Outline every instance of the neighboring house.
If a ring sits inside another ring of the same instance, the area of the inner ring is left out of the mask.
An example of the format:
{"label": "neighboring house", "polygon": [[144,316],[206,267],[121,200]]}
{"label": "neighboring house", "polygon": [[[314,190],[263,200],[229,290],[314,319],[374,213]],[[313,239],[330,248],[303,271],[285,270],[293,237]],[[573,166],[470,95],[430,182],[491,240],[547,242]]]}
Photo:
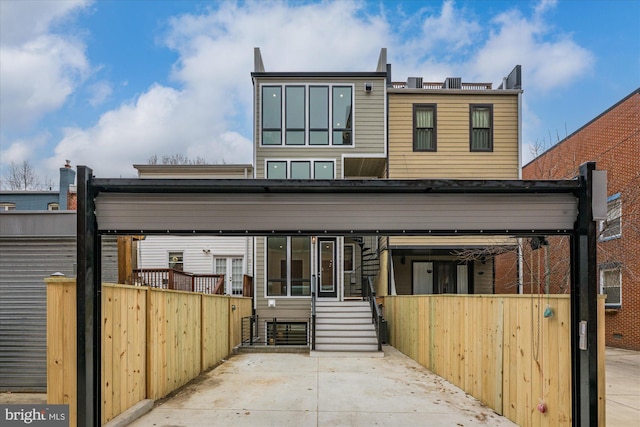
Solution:
{"label": "neighboring house", "polygon": [[[389,149],[388,178],[393,179],[461,179],[514,180],[520,178],[521,140],[521,102],[522,92],[520,66],[516,66],[496,90],[491,83],[464,83],[461,78],[448,78],[439,83],[423,82],[422,78],[409,78],[407,82],[395,83],[388,90],[389,126]],[[412,237],[397,236],[389,238],[388,248],[392,258],[389,292],[401,294],[466,293],[493,293],[493,258],[477,256],[472,259],[463,259],[457,254],[461,251],[479,251],[490,245],[514,243],[502,237],[488,238],[467,236],[461,237]]]}
{"label": "neighboring house", "polygon": [[[640,88],[629,95],[582,127],[556,144],[523,167],[523,179],[567,179],[577,176],[579,164],[590,161],[596,162],[597,170],[607,170],[608,213],[606,221],[600,223],[600,233],[598,245],[598,259],[601,293],[606,295],[605,327],[606,345],[636,350],[640,349],[640,258]],[[568,293],[569,289],[564,279],[569,273],[569,265],[563,254],[567,253],[567,241],[559,238],[549,238],[544,241],[549,259],[550,293]],[[498,289],[502,292],[515,292],[511,284],[518,280],[510,266],[514,260],[512,255],[505,257],[499,264],[496,272]],[[533,271],[540,277],[545,273]],[[530,273],[525,270],[524,277]]]}
{"label": "neighboring house", "polygon": [[17,210],[22,211],[45,210],[68,210],[68,199],[70,190],[73,186],[75,179],[75,172],[68,161],[65,166],[60,169],[59,186],[59,190],[37,191],[28,190],[14,191],[0,191],[0,211],[4,211]]}
{"label": "neighboring house", "polygon": [[[129,265],[128,272],[133,268],[148,269],[165,269],[170,268],[196,274],[225,274],[224,294],[243,295],[243,281],[246,275],[251,275],[253,270],[253,237],[243,237],[156,235],[147,236],[129,236],[120,238],[120,246],[126,248],[130,247],[132,251],[121,251],[130,255],[130,263],[124,259],[120,262]],[[186,179],[244,179],[253,177],[253,167],[249,165],[134,165],[141,179],[158,178],[167,179],[171,178]],[[125,282],[131,278],[122,278]]]}
{"label": "neighboring house", "polygon": [[[43,279],[53,274],[62,274],[75,278],[77,252],[76,243],[77,221],[75,209],[75,171],[68,165],[60,169],[60,191],[37,192],[23,191],[3,191],[0,195],[0,227],[0,391],[27,392],[46,392],[47,380],[46,349],[46,286]],[[105,282],[115,282],[117,278],[117,247],[114,237],[103,237],[102,242],[102,277]]]}

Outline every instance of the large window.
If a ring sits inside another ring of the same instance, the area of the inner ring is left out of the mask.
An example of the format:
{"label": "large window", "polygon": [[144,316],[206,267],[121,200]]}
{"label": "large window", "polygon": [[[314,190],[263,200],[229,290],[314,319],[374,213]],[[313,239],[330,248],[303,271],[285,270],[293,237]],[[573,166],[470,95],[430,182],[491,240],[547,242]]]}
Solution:
{"label": "large window", "polygon": [[621,212],[622,208],[621,203],[620,193],[618,193],[608,198],[607,205],[607,220],[600,223],[600,240],[608,240],[621,237]]}
{"label": "large window", "polygon": [[309,296],[311,291],[311,246],[309,237],[289,237],[275,236],[266,238],[267,248],[267,283],[266,296]]}
{"label": "large window", "polygon": [[280,145],[282,142],[282,90],[280,86],[263,86],[262,91],[262,145]]}
{"label": "large window", "polygon": [[[314,85],[271,85],[262,87],[261,92],[262,100],[261,125],[262,145],[284,145],[295,146],[308,145],[319,146],[342,145],[352,145],[353,137],[352,133],[353,119],[352,115],[353,99],[352,86]],[[284,133],[283,130],[283,113],[284,115]],[[284,90],[284,99],[281,97]]]}
{"label": "large window", "polygon": [[319,160],[315,161],[307,160],[293,160],[289,161],[283,160],[271,160],[267,162],[267,179],[335,179],[335,165],[334,161],[329,161]]}
{"label": "large window", "polygon": [[351,97],[352,88],[339,86],[340,87],[333,87],[333,121],[332,125],[333,129],[333,145],[351,145],[352,108],[352,95]]}
{"label": "large window", "polygon": [[616,308],[621,306],[621,290],[622,280],[621,267],[618,265],[601,266],[600,275],[601,294],[606,295],[605,306],[610,307]]}
{"label": "large window", "polygon": [[288,86],[285,88],[286,98],[285,102],[286,108],[286,112],[285,119],[286,125],[285,144],[290,145],[305,145],[305,87],[301,86]]}
{"label": "large window", "polygon": [[413,109],[413,121],[414,125],[413,146],[413,151],[436,151],[436,108],[435,104],[414,104]]}
{"label": "large window", "polygon": [[470,104],[470,151],[493,151],[493,106],[485,104]]}
{"label": "large window", "polygon": [[16,208],[16,204],[11,202],[1,202],[0,205],[0,211],[6,211],[15,210]]}

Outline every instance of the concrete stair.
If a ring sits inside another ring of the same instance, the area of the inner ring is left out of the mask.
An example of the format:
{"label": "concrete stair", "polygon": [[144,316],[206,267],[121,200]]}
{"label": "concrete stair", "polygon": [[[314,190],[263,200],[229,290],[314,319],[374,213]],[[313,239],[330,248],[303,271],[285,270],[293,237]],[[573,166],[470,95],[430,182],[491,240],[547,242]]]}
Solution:
{"label": "concrete stair", "polygon": [[317,301],[316,306],[316,352],[338,352],[362,355],[366,353],[378,353],[378,344],[375,327],[372,321],[370,305],[368,301],[349,301],[331,302]]}

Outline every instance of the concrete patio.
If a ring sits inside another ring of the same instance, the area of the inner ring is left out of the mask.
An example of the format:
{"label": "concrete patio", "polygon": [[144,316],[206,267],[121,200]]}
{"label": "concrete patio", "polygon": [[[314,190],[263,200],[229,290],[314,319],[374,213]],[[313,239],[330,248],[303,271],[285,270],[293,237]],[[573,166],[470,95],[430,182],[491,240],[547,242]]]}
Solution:
{"label": "concrete patio", "polygon": [[308,354],[256,353],[236,355],[156,406],[151,412],[132,423],[132,427],[155,426],[275,426],[279,427],[320,426],[477,426],[516,426],[511,421],[499,415],[445,380],[433,374],[393,348],[386,345],[384,358],[324,356],[311,358]]}

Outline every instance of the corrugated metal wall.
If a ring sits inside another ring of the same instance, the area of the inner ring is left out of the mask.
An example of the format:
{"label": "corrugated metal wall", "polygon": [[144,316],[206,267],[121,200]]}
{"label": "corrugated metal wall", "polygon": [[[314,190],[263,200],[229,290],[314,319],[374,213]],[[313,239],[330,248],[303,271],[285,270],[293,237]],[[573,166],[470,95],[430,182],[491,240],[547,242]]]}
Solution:
{"label": "corrugated metal wall", "polygon": [[[3,214],[0,220],[0,391],[27,392],[46,392],[46,286],[43,279],[58,271],[70,277],[76,277],[76,258],[75,213],[59,212],[41,213],[34,212]],[[103,281],[108,282],[117,282],[117,246],[115,237],[103,237]]]}
{"label": "corrugated metal wall", "polygon": [[74,235],[69,237],[23,238],[10,238],[0,237],[0,310],[0,391],[33,391],[46,392],[46,287],[43,279],[55,272],[60,272],[68,276],[75,276],[76,250],[76,240]]}

